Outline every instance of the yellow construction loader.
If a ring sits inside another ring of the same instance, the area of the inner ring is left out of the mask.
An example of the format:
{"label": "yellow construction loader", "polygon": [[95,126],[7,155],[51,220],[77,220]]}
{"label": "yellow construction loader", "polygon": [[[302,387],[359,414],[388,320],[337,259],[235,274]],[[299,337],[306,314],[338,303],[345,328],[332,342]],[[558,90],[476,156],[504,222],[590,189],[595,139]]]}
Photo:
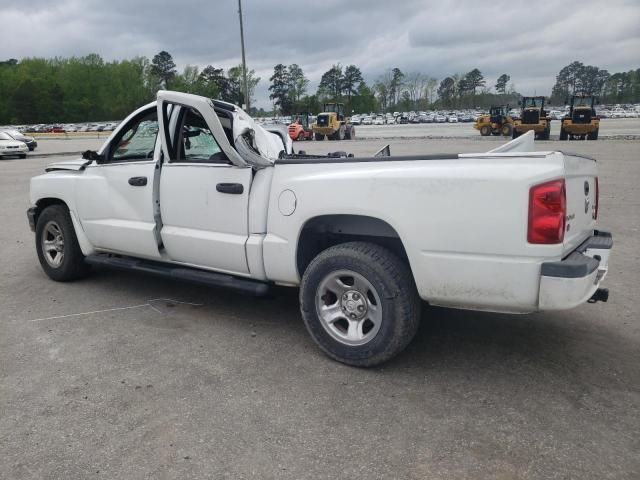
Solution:
{"label": "yellow construction loader", "polygon": [[529,131],[534,130],[536,138],[543,140],[548,140],[550,135],[550,129],[551,119],[548,115],[548,112],[544,109],[545,97],[540,96],[534,97],[523,97],[519,104],[521,107],[521,114],[520,119],[514,120],[512,137],[515,138]]}
{"label": "yellow construction loader", "polygon": [[559,140],[577,139],[598,140],[600,118],[597,115],[594,106],[599,102],[595,96],[573,95],[569,103],[570,107],[569,113],[562,120]]}
{"label": "yellow construction loader", "polygon": [[355,128],[351,124],[347,122],[344,112],[344,104],[340,103],[325,103],[323,106],[323,112],[318,114],[315,122],[310,126],[314,134],[315,140],[322,140],[326,137],[330,140],[350,140],[355,138]]}
{"label": "yellow construction loader", "polygon": [[474,128],[478,130],[482,136],[496,135],[511,136],[513,129],[513,120],[509,114],[509,105],[503,105],[501,106],[491,106],[488,114],[486,114],[479,116],[474,124]]}

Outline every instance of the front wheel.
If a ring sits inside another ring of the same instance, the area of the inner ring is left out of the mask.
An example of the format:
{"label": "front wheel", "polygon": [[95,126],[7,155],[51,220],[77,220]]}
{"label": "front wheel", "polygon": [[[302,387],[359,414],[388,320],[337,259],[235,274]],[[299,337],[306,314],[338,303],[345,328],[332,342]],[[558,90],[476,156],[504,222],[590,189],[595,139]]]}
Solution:
{"label": "front wheel", "polygon": [[36,228],[36,248],[40,264],[47,275],[55,281],[71,281],[82,277],[88,272],[88,266],[84,261],[84,257],[78,243],[69,212],[64,205],[52,205],[43,210],[38,218]]}
{"label": "front wheel", "polygon": [[374,244],[363,242],[349,242],[332,247],[320,253],[310,264],[303,275],[300,291],[301,312],[306,326],[313,339],[328,356],[345,364],[363,367],[373,366],[385,362],[403,350],[414,337],[419,324],[420,300],[408,265],[387,249]]}
{"label": "front wheel", "polygon": [[324,138],[325,136],[321,134],[317,133],[315,133],[315,139],[316,141],[320,141],[324,140]]}
{"label": "front wheel", "polygon": [[511,124],[505,124],[501,126],[501,131],[500,133],[504,136],[510,137],[512,134],[513,129]]}
{"label": "front wheel", "polygon": [[488,136],[492,133],[492,129],[490,125],[482,125],[480,129],[480,132],[481,136]]}

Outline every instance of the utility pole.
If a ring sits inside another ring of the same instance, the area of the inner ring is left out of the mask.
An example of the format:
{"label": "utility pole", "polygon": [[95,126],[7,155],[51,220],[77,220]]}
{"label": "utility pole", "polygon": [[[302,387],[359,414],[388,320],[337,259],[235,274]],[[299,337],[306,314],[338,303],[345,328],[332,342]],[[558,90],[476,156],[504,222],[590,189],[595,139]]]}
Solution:
{"label": "utility pole", "polygon": [[247,76],[247,71],[245,55],[244,35],[242,9],[241,0],[238,0],[238,10],[240,26],[241,47],[242,53],[243,82],[244,98],[246,104],[241,107],[248,112],[250,108],[250,101],[248,89]]}

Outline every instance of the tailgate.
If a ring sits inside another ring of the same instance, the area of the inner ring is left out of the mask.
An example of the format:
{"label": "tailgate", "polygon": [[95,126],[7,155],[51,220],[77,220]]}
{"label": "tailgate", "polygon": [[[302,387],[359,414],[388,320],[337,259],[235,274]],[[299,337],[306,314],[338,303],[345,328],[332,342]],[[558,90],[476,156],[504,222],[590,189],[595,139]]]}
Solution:
{"label": "tailgate", "polygon": [[567,211],[563,253],[567,254],[573,250],[593,233],[596,221],[596,208],[597,196],[596,187],[597,167],[595,159],[576,154],[563,152],[566,188]]}

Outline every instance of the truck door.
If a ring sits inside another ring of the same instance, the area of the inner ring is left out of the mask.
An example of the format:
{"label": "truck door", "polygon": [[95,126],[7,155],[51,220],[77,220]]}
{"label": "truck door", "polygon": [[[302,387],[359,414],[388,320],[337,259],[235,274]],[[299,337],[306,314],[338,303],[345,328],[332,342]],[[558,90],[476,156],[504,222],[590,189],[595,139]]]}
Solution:
{"label": "truck door", "polygon": [[[169,258],[176,262],[237,274],[249,274],[245,249],[245,245],[248,238],[248,201],[253,169],[244,163],[230,145],[231,129],[225,131],[212,106],[204,98],[170,92],[160,92],[158,102],[164,157],[160,179],[159,196],[162,227],[160,234],[165,251]],[[172,104],[171,116],[166,112]]]}
{"label": "truck door", "polygon": [[157,142],[158,126],[157,109],[153,106],[139,110],[126,119],[123,125],[102,151],[103,159],[100,163],[94,162],[87,167],[85,173],[76,184],[76,203],[80,222],[90,241],[97,249],[118,252],[143,257],[158,258],[159,254],[153,200],[153,186],[156,163],[159,159],[161,150]]}

